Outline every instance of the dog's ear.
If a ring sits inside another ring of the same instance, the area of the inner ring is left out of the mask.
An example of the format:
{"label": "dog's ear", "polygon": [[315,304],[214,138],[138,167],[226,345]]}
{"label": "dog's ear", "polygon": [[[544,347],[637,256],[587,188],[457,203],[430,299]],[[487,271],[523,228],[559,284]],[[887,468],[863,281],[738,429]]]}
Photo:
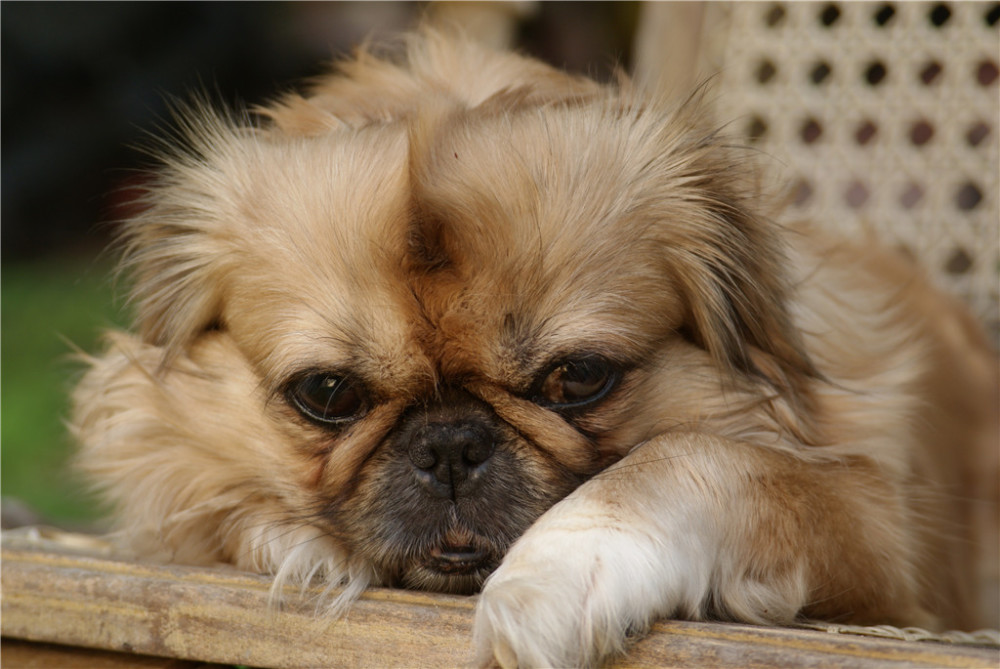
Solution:
{"label": "dog's ear", "polygon": [[166,357],[174,356],[203,331],[219,326],[228,269],[233,256],[227,244],[227,223],[237,205],[231,193],[232,168],[245,162],[246,134],[254,132],[252,128],[240,125],[222,113],[210,110],[208,104],[197,101],[176,111],[176,129],[147,149],[161,164],[148,176],[145,193],[136,201],[142,212],[122,223],[120,235],[123,249],[121,270],[131,281],[130,300],[136,310],[139,333],[145,342],[163,347]]}
{"label": "dog's ear", "polygon": [[816,371],[804,349],[799,332],[792,320],[788,307],[787,263],[778,236],[770,229],[773,224],[758,219],[740,203],[721,198],[717,192],[715,198],[705,197],[702,211],[693,213],[682,227],[684,239],[675,239],[669,250],[670,260],[687,309],[686,328],[692,339],[707,350],[720,365],[732,371],[760,376],[782,390],[802,389],[805,378],[816,376]]}
{"label": "dog's ear", "polygon": [[660,135],[662,142],[653,173],[658,173],[659,203],[663,206],[657,224],[664,252],[687,309],[685,328],[689,337],[709,352],[720,366],[730,371],[762,377],[779,389],[802,390],[807,378],[819,375],[806,352],[799,332],[789,312],[790,293],[788,264],[780,226],[767,216],[753,167],[719,132],[702,130],[704,121],[696,118],[699,100],[693,100],[663,127],[675,128]]}

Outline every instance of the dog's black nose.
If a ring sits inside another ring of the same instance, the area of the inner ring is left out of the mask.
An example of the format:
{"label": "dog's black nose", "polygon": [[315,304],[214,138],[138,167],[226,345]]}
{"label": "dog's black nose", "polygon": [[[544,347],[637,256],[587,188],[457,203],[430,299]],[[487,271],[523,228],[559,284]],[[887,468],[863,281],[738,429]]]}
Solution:
{"label": "dog's black nose", "polygon": [[480,422],[473,420],[429,423],[414,431],[408,450],[410,460],[416,469],[418,481],[434,496],[455,498],[473,493],[484,474],[495,447],[491,430]]}

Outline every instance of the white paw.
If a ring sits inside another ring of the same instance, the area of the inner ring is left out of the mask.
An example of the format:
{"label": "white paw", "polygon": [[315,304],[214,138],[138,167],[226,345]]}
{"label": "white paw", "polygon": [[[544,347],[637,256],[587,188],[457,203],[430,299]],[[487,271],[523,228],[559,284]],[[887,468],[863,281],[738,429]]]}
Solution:
{"label": "white paw", "polygon": [[662,526],[652,527],[626,510],[571,496],[544,515],[512,548],[507,557],[485,585],[478,604],[474,633],[478,661],[482,666],[496,660],[502,667],[591,667],[624,650],[628,632],[644,630],[656,617],[672,614],[696,615],[707,591],[711,561],[696,533],[670,542]]}

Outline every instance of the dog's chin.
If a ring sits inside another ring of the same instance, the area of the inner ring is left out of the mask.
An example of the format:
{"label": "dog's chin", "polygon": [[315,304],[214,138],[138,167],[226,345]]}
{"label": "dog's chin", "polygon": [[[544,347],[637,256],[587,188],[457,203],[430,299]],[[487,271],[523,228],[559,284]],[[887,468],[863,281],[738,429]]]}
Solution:
{"label": "dog's chin", "polygon": [[499,566],[502,557],[494,550],[485,550],[475,545],[443,543],[422,551],[421,555],[387,571],[393,574],[388,580],[388,584],[405,588],[466,595],[478,592],[486,578]]}
{"label": "dog's chin", "polygon": [[408,546],[384,546],[375,563],[384,583],[391,586],[456,594],[472,594],[478,592],[486,578],[498,567],[506,550],[506,546],[501,546],[481,535],[467,530],[453,528],[432,539],[423,538],[408,542]]}
{"label": "dog's chin", "polygon": [[425,564],[416,564],[403,574],[398,585],[410,589],[424,590],[449,594],[468,595],[478,593],[485,580],[495,569],[500,564],[496,561],[483,562],[479,559],[469,559],[468,554],[452,553],[443,558],[449,563],[444,565],[439,562],[440,558],[433,558]]}

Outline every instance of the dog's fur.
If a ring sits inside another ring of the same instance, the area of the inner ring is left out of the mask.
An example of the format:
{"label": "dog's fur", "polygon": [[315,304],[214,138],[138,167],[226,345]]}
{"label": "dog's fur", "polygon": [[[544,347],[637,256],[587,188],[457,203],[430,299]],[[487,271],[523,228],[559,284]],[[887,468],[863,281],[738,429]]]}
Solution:
{"label": "dog's fur", "polygon": [[[786,624],[797,617],[942,628],[973,625],[971,520],[980,484],[995,480],[997,366],[989,345],[960,307],[933,289],[908,262],[867,242],[852,245],[803,226],[778,227],[758,202],[746,157],[709,126],[695,100],[676,107],[622,82],[606,86],[428,30],[408,40],[405,56],[394,61],[363,51],[304,96],[290,95],[261,112],[257,124],[202,110],[185,117],[180,147],[167,150],[144,212],[125,226],[126,265],[134,278],[137,334],[116,333],[76,389],[73,425],[82,446],[80,463],[118,509],[123,533],[138,551],[188,563],[226,562],[276,576],[276,583],[316,579],[337,586],[336,609],[372,583],[480,594],[475,633],[480,660],[505,664],[566,666],[597,662],[622,649],[626,636],[663,615]],[[304,417],[296,400],[322,372],[354,385],[337,420],[324,425]],[[435,450],[437,442],[457,439],[465,464]]]}

